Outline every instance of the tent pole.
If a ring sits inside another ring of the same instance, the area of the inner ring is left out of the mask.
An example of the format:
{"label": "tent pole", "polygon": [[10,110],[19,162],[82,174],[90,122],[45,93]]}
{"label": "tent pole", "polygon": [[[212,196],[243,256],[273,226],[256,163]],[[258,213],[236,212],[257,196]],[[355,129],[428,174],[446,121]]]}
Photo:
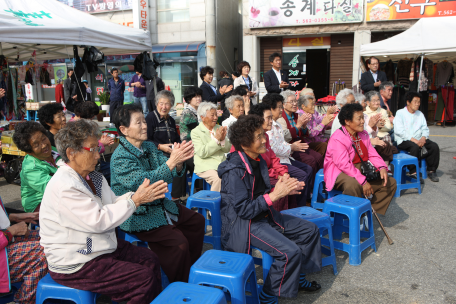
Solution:
{"label": "tent pole", "polygon": [[421,74],[423,63],[424,54],[421,54],[421,63],[419,73],[419,78],[417,88],[417,92],[419,92],[420,85],[421,79]]}

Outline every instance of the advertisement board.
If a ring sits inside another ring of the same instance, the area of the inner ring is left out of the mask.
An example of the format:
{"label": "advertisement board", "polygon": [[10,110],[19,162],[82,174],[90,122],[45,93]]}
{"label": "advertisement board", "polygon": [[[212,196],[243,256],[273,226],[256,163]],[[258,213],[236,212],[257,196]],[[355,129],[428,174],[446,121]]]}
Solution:
{"label": "advertisement board", "polygon": [[125,10],[131,10],[133,6],[133,0],[58,0],[58,1],[81,11],[89,13],[94,13],[114,11]]}
{"label": "advertisement board", "polygon": [[323,24],[350,23],[358,23],[363,21],[363,14],[364,10],[363,6],[364,0],[249,0],[249,24],[250,28],[290,26],[297,26]]}
{"label": "advertisement board", "polygon": [[393,20],[416,19],[427,17],[433,17],[456,16],[456,0],[377,0],[367,0],[366,21],[386,21]]}

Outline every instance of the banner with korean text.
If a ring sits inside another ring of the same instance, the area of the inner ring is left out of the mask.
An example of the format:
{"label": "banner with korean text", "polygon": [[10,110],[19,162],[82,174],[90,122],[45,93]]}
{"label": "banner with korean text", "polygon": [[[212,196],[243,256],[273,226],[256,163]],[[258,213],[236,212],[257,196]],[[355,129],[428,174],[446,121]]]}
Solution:
{"label": "banner with korean text", "polygon": [[363,14],[364,10],[363,6],[364,0],[249,0],[249,24],[250,28],[269,27],[294,26],[324,24],[353,23],[358,23],[363,21]]}
{"label": "banner with korean text", "polygon": [[90,13],[108,12],[113,11],[128,10],[132,10],[132,0],[56,0],[58,1],[83,12]]}
{"label": "banner with korean text", "polygon": [[386,21],[393,20],[416,19],[427,17],[433,17],[456,16],[456,0],[367,0],[367,6],[366,21]]}

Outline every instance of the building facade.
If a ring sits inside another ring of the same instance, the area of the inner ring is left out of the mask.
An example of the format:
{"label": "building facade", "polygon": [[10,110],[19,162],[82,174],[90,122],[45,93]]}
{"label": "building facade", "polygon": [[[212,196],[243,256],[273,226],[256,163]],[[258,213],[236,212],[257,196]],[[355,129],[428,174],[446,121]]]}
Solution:
{"label": "building facade", "polygon": [[[332,93],[337,84],[350,88],[359,83],[363,63],[359,53],[361,45],[386,39],[410,28],[419,18],[439,16],[439,11],[447,6],[456,8],[455,2],[433,2],[433,5],[427,6],[407,2],[374,0],[330,0],[326,1],[306,0],[243,0],[243,58],[251,63],[253,77],[263,80],[262,74],[272,68],[268,58],[274,51],[283,54],[282,68],[289,72],[293,90],[301,89],[306,86],[313,88],[318,99]],[[385,63],[388,58],[380,58]]]}

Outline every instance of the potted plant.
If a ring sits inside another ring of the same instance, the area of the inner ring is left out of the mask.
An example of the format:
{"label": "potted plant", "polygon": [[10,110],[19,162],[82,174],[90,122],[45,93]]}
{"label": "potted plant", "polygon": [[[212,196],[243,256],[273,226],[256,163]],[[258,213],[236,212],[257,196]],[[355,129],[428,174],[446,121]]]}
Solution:
{"label": "potted plant", "polygon": [[109,112],[109,107],[110,109],[109,102],[110,97],[108,92],[104,92],[102,93],[98,93],[98,97],[100,101],[102,109],[103,110],[105,110],[108,114]]}

